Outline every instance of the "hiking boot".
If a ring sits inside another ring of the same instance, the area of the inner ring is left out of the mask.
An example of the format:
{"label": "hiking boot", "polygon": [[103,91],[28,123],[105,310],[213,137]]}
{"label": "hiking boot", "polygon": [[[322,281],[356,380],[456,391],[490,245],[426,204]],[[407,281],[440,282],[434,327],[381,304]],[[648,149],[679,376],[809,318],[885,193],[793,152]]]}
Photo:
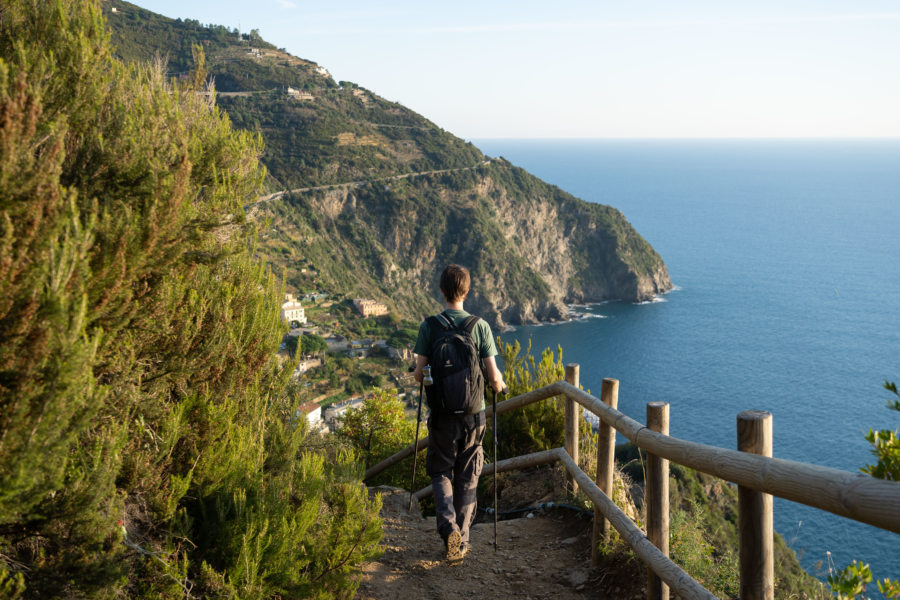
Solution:
{"label": "hiking boot", "polygon": [[459,554],[459,559],[461,560],[468,552],[471,546],[467,543],[463,543],[460,545]]}
{"label": "hiking boot", "polygon": [[451,561],[460,560],[463,556],[461,549],[461,536],[458,530],[453,530],[448,536],[446,542],[446,560]]}

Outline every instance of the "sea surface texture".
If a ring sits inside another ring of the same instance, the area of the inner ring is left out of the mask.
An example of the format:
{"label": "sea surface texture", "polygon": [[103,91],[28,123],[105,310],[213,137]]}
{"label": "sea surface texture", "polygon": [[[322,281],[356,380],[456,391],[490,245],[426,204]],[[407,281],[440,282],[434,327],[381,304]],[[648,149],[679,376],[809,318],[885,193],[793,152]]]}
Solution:
{"label": "sea surface texture", "polygon": [[[672,436],[735,449],[737,415],[742,410],[759,409],[774,413],[774,456],[853,471],[873,460],[863,435],[870,428],[899,428],[900,414],[884,408],[890,394],[880,387],[885,380],[900,381],[900,141],[669,141],[475,140],[475,144],[490,156],[502,156],[583,199],[616,206],[664,258],[677,289],[649,304],[610,303],[581,308],[588,318],[563,324],[521,327],[502,336],[506,341],[531,339],[535,352],[562,345],[565,362],[581,364],[581,384],[598,396],[603,377],[620,379],[620,410],[644,423],[646,402],[670,402]],[[900,536],[776,498],[775,525],[811,572],[821,577],[827,574],[827,550],[839,568],[856,559],[870,564],[876,578],[900,578]]]}

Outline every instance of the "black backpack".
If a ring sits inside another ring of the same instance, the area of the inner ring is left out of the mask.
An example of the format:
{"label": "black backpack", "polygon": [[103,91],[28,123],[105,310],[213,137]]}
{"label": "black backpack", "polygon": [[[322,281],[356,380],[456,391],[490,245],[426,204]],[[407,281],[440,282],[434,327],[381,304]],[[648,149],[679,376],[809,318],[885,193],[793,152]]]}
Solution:
{"label": "black backpack", "polygon": [[454,327],[452,321],[445,313],[425,319],[430,328],[432,342],[429,363],[432,368],[433,385],[425,386],[429,408],[435,413],[463,415],[481,412],[483,400],[484,376],[481,369],[479,353],[471,333],[480,319],[476,316],[470,316],[458,327]]}

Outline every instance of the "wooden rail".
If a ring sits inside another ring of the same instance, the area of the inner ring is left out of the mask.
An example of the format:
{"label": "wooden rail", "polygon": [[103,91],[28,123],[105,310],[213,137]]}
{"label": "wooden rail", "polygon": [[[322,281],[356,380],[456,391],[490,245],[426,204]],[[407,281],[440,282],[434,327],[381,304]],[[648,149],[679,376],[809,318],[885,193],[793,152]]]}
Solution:
{"label": "wooden rail", "polygon": [[768,457],[686,441],[657,433],[619,412],[610,408],[594,397],[563,382],[558,382],[546,387],[555,388],[556,392],[573,398],[642,449],[674,462],[754,490],[810,506],[900,534],[900,483],[876,479],[867,475],[793,461]]}
{"label": "wooden rail", "polygon": [[[762,411],[747,411],[738,415],[738,451],[668,437],[668,403],[649,403],[647,427],[616,410],[619,382],[610,378],[603,381],[602,401],[578,388],[578,365],[567,365],[566,380],[509,399],[487,408],[488,417],[496,410],[498,415],[553,396],[566,397],[566,447],[498,461],[497,473],[560,461],[566,470],[573,489],[580,488],[595,504],[594,549],[605,534],[609,522],[648,566],[648,598],[668,599],[670,589],[683,599],[707,599],[715,597],[668,558],[668,460],[738,484],[739,511],[741,599],[749,600],[773,600],[774,592],[772,496],[777,496],[900,534],[900,483],[821,466],[772,458],[772,415]],[[648,473],[645,491],[648,532],[646,536],[609,498],[616,431],[648,453]],[[593,412],[600,420],[596,482],[577,467],[577,425],[577,405]],[[412,445],[365,471],[366,480],[413,454],[416,449]],[[431,494],[430,485],[413,494],[419,500]],[[493,465],[485,465],[482,476],[492,474]],[[421,439],[417,449],[427,447],[427,438]],[[598,560],[594,550],[592,562]]]}

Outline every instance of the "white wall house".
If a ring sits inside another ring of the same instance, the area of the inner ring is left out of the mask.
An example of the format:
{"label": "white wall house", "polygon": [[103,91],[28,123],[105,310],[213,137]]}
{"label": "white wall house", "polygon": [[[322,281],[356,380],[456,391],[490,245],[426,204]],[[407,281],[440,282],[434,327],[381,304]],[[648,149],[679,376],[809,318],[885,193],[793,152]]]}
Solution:
{"label": "white wall house", "polygon": [[286,294],[286,298],[281,308],[281,317],[282,321],[296,321],[301,324],[305,324],[307,320],[305,316],[305,311],[301,303],[291,294]]}
{"label": "white wall house", "polygon": [[321,406],[314,402],[308,402],[297,408],[297,416],[305,415],[307,421],[311,430],[317,430],[323,426]]}
{"label": "white wall house", "polygon": [[322,418],[332,431],[338,428],[340,424],[340,420],[347,411],[362,407],[364,399],[361,397],[354,397],[339,403],[333,404],[325,408],[322,414]]}

